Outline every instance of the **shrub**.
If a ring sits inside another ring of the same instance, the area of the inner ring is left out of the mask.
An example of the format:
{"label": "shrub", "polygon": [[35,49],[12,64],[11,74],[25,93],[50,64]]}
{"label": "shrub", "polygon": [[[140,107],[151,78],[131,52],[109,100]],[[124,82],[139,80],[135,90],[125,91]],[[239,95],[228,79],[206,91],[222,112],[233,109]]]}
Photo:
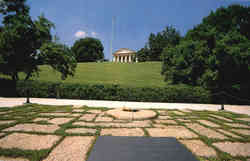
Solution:
{"label": "shrub", "polygon": [[[70,83],[61,84],[49,82],[45,82],[31,81],[27,83],[23,81],[19,81],[17,84],[16,94],[10,95],[4,95],[4,90],[0,94],[2,96],[14,96],[25,97],[26,95],[27,89],[29,89],[31,97],[48,98],[62,98],[73,99],[96,100],[103,100],[126,101],[151,102],[164,102],[197,103],[211,103],[210,92],[200,87],[193,87],[185,85],[175,85],[167,86],[163,88],[158,87],[158,88],[149,87],[147,88],[128,88],[122,87],[118,85],[96,85],[74,84],[68,84]],[[7,88],[4,89],[7,90]]]}

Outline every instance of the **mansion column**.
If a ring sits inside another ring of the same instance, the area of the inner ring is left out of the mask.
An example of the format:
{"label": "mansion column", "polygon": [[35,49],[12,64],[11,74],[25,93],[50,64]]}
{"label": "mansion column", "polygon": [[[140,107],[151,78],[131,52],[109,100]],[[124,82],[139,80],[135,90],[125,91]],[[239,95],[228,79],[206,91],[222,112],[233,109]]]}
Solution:
{"label": "mansion column", "polygon": [[127,56],[123,57],[125,58],[125,63],[127,63]]}
{"label": "mansion column", "polygon": [[129,55],[129,62],[131,63],[132,62],[132,58],[131,57],[133,56]]}
{"label": "mansion column", "polygon": [[119,57],[121,58],[121,61],[119,62],[123,63],[123,56]]}

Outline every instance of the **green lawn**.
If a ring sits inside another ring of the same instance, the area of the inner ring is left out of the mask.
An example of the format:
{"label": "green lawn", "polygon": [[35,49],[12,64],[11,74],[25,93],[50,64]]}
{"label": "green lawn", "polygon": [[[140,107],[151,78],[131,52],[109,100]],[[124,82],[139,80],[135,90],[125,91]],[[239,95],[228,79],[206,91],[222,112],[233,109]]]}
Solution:
{"label": "green lawn", "polygon": [[70,77],[64,81],[60,80],[60,74],[54,71],[49,67],[45,65],[40,67],[41,71],[39,76],[32,79],[43,81],[49,81],[56,82],[60,81],[65,83],[70,83],[93,84],[118,84],[122,86],[131,87],[162,87],[167,84],[163,81],[164,77],[160,75],[161,69],[161,62],[147,62],[143,63],[124,64],[118,63],[79,63],[77,67],[76,72],[74,77]]}

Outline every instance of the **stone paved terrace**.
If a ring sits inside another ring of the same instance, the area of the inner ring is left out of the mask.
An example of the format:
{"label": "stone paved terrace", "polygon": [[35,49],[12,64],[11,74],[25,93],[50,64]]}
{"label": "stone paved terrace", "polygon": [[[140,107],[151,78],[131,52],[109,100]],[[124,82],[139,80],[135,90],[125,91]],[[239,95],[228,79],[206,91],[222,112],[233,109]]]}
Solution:
{"label": "stone paved terrace", "polygon": [[9,108],[4,107],[0,108],[0,160],[9,161],[81,161],[86,161],[93,145],[98,136],[105,135],[119,136],[176,137],[179,142],[183,144],[201,161],[227,161],[231,160],[240,161],[250,161],[250,116],[226,111],[211,111],[193,110],[187,109],[183,110],[177,109],[152,109],[157,113],[156,117],[149,120],[119,120],[107,114],[106,111],[111,109],[105,108],[91,108],[84,106],[55,106],[32,104]]}

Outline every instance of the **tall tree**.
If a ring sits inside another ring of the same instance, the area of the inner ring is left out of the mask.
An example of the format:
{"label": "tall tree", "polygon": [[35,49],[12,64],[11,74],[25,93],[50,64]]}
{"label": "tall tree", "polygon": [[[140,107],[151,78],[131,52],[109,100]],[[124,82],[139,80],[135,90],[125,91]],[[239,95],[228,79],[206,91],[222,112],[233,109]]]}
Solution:
{"label": "tall tree", "polygon": [[225,91],[234,92],[236,95],[249,98],[250,94],[250,85],[246,82],[250,82],[250,37],[249,39],[250,31],[245,28],[250,28],[250,7],[245,7],[238,5],[233,5],[226,8],[220,8],[203,19],[202,23],[190,30],[180,44],[175,47],[171,47],[165,50],[164,51],[164,61],[162,69],[163,69],[162,73],[165,74],[165,80],[171,79],[173,83],[182,83],[194,85],[199,85],[215,91]]}
{"label": "tall tree", "polygon": [[99,40],[95,38],[88,37],[86,38],[80,39],[75,42],[71,49],[75,55],[77,62],[94,62],[98,60],[100,60],[104,58],[104,54],[103,52],[104,48],[100,40]]}
{"label": "tall tree", "polygon": [[180,43],[179,42],[181,38],[180,34],[175,28],[171,26],[167,26],[162,32],[159,32],[156,34],[151,33],[149,37],[148,43],[149,51],[148,55],[151,61],[161,61],[162,59],[161,55],[164,48],[170,46],[175,46]]}
{"label": "tall tree", "polygon": [[[28,80],[33,74],[38,73],[38,68],[40,57],[47,60],[50,58],[45,54],[41,54],[42,51],[39,49],[45,44],[49,44],[54,43],[52,40],[51,29],[54,28],[54,24],[44,17],[43,15],[39,16],[37,20],[33,20],[29,14],[29,7],[26,3],[26,0],[2,0],[0,7],[0,12],[3,16],[3,20],[1,28],[0,37],[0,73],[10,75],[15,82],[19,80],[18,73],[23,72],[26,74],[25,80]],[[73,57],[74,56],[69,54],[65,47],[60,46],[62,50],[59,57],[62,59],[67,60],[67,64],[61,64],[57,60],[49,64],[53,67],[57,67],[54,69],[60,71],[65,79],[67,75],[71,75],[75,67]],[[51,46],[47,46],[52,48],[53,51],[54,47],[53,45]]]}

